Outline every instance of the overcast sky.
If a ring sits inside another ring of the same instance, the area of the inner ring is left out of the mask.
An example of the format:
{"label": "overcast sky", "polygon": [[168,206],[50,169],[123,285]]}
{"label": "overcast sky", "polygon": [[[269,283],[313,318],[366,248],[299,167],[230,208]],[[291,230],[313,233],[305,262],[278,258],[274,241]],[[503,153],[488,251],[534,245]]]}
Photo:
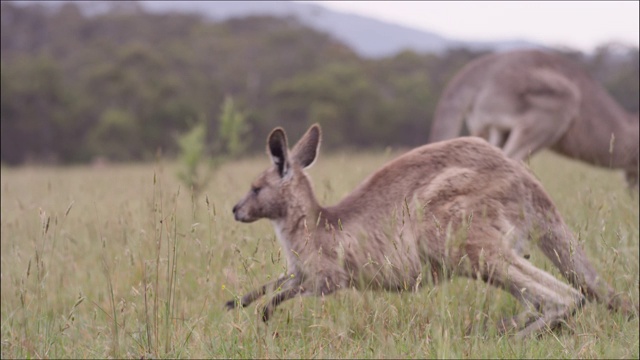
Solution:
{"label": "overcast sky", "polygon": [[553,46],[568,46],[579,50],[590,51],[596,46],[607,41],[617,41],[628,45],[639,46],[639,1],[604,1],[600,2],[580,1],[515,1],[511,2],[495,1],[346,1],[303,1],[320,4],[334,10],[361,15],[415,28],[432,31],[444,36],[461,40],[498,40],[519,38]]}

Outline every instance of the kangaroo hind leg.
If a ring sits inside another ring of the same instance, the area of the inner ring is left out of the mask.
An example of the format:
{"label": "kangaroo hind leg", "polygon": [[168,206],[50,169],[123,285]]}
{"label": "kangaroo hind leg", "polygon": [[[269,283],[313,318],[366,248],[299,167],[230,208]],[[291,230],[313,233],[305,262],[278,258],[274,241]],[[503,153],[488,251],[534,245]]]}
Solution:
{"label": "kangaroo hind leg", "polygon": [[538,245],[541,250],[554,264],[560,270],[562,274],[574,287],[578,289],[590,300],[595,300],[601,303],[606,303],[609,309],[615,311],[619,311],[631,317],[635,315],[636,311],[630,301],[624,298],[620,297],[610,285],[600,277],[588,259],[585,253],[567,227],[562,224],[540,238]]}
{"label": "kangaroo hind leg", "polygon": [[560,281],[551,275],[536,267],[526,260],[519,257],[511,251],[506,259],[492,267],[490,273],[483,274],[489,283],[507,290],[525,306],[526,310],[515,317],[514,329],[519,329],[515,336],[521,338],[538,333],[546,328],[554,328],[571,315],[584,303],[584,296],[570,286]]}

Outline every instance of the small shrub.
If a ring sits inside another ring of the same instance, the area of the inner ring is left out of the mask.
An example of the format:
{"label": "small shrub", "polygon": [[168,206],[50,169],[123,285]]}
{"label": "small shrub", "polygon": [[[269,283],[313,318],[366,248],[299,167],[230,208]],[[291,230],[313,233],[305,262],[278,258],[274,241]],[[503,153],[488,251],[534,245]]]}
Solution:
{"label": "small shrub", "polygon": [[207,153],[206,139],[207,127],[205,121],[200,120],[189,130],[177,138],[179,149],[179,156],[178,160],[181,168],[178,172],[178,178],[193,192],[195,196],[199,195],[209,182],[216,169],[225,161],[242,155],[247,148],[246,135],[248,128],[245,115],[237,109],[231,96],[227,96],[222,104],[219,125],[213,141],[213,150],[211,154]]}

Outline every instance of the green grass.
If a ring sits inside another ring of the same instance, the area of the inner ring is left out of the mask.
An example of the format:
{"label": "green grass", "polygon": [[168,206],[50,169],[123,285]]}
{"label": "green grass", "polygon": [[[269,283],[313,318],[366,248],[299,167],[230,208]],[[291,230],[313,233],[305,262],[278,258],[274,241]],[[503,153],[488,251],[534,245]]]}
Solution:
{"label": "green grass", "polygon": [[[296,298],[279,307],[267,327],[259,321],[255,305],[228,312],[222,308],[225,301],[242,294],[282,272],[285,261],[268,220],[247,225],[233,221],[231,208],[249,188],[250,181],[269,163],[266,155],[225,165],[197,200],[177,182],[175,164],[122,165],[99,168],[82,167],[1,169],[1,272],[2,358],[177,358],[282,358],[424,357],[483,358],[638,358],[638,319],[629,320],[609,312],[603,304],[589,303],[558,331],[523,341],[497,335],[494,329],[494,321],[522,310],[519,304],[507,293],[473,280],[459,279],[412,294],[344,291],[324,298]],[[531,167],[555,201],[568,224],[575,230],[599,273],[619,291],[638,303],[638,194],[628,194],[621,173],[594,168],[544,152],[533,159]],[[318,198],[324,204],[335,203],[369,174],[396,154],[380,153],[323,155],[310,171]],[[539,252],[532,254],[532,261],[558,276],[557,272]]]}

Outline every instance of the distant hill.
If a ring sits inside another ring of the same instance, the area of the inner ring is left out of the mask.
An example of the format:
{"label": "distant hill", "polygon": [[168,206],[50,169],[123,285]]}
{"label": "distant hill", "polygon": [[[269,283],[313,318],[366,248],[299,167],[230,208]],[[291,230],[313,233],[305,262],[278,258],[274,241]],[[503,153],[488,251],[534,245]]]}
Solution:
{"label": "distant hill", "polygon": [[517,48],[542,48],[542,45],[520,40],[477,42],[462,41],[445,37],[433,32],[419,30],[382,21],[362,16],[334,11],[318,5],[288,1],[215,1],[211,2],[193,1],[170,2],[166,1],[149,1],[143,3],[144,8],[150,11],[186,11],[200,13],[211,19],[222,20],[232,17],[265,14],[277,16],[293,16],[297,18],[303,23],[320,31],[326,32],[350,46],[358,53],[365,57],[383,57],[395,54],[401,51],[408,49],[418,52],[429,52],[440,53],[450,48],[459,47],[465,47],[476,50],[484,49],[499,51],[509,50]]}
{"label": "distant hill", "polygon": [[[304,24],[320,31],[328,33],[349,46],[361,56],[371,58],[386,57],[405,50],[411,50],[421,53],[441,53],[451,48],[464,47],[475,50],[483,50],[504,51],[519,48],[543,48],[542,45],[522,40],[474,42],[448,38],[435,33],[398,25],[362,16],[334,11],[316,4],[301,3],[290,1],[145,1],[138,4],[145,10],[151,12],[167,12],[171,11],[197,13],[211,20],[225,20],[229,18],[254,15],[293,16]],[[95,1],[79,2],[86,13],[98,13],[104,11],[115,3]],[[60,3],[64,1],[52,1],[47,4]]]}

